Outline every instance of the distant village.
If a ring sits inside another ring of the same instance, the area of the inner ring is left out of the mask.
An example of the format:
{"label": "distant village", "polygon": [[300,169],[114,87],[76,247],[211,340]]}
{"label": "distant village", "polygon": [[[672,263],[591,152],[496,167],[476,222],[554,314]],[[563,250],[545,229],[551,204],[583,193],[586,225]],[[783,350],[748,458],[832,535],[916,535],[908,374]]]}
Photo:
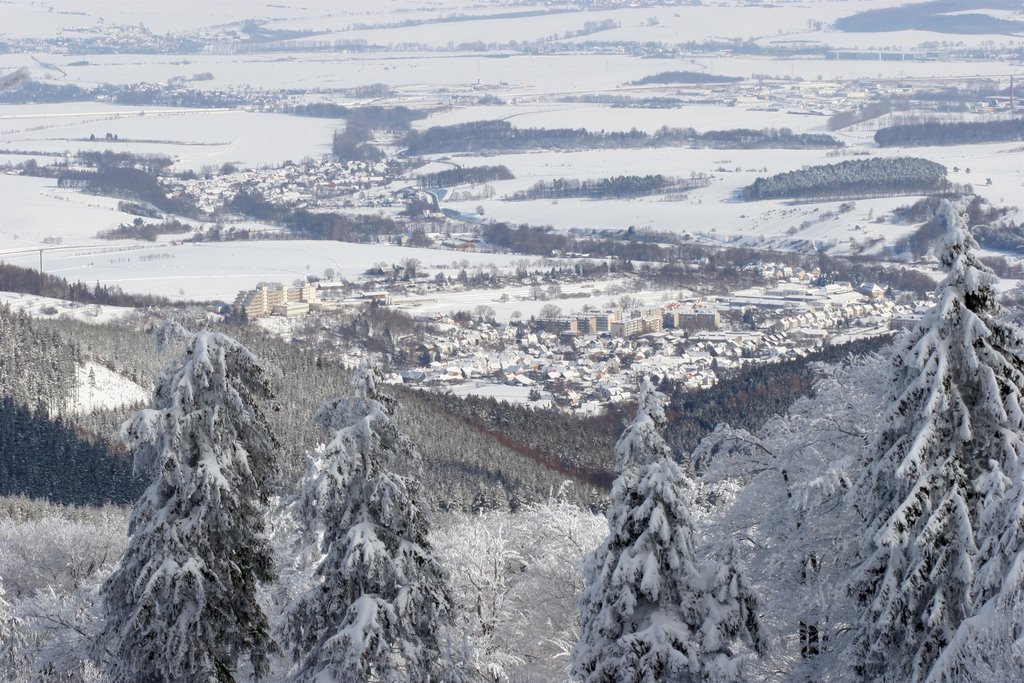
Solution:
{"label": "distant village", "polygon": [[382,188],[388,175],[387,164],[383,162],[372,163],[363,161],[339,161],[327,160],[309,160],[276,168],[233,170],[215,175],[186,178],[165,175],[161,179],[164,190],[171,199],[184,199],[205,213],[219,213],[240,191],[257,192],[261,198],[271,204],[296,208],[317,209],[371,208],[388,207],[402,203],[393,193]]}

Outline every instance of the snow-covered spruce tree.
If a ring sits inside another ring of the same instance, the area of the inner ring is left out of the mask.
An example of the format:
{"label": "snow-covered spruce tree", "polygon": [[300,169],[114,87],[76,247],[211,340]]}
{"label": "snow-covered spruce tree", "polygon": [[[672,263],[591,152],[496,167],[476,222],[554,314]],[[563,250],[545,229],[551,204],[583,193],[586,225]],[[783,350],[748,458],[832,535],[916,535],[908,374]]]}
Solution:
{"label": "snow-covered spruce tree", "polygon": [[133,508],[129,529],[131,538],[122,560],[102,587],[107,623],[98,645],[107,654],[110,678],[116,681],[232,681],[238,659],[247,654],[257,679],[267,670],[268,653],[275,647],[256,597],[257,584],[274,579],[272,555],[264,531],[264,509],[268,488],[276,473],[276,442],[258,403],[271,397],[269,383],[255,357],[240,343],[222,334],[203,331],[190,337],[184,355],[169,364],[156,379],[151,408],[139,411],[121,427],[121,436],[134,450],[136,472],[153,480]]}
{"label": "snow-covered spruce tree", "polygon": [[741,681],[746,646],[762,650],[754,597],[732,562],[697,562],[690,511],[693,485],[680,468],[660,434],[666,420],[662,397],[646,379],[640,392],[637,416],[616,445],[616,469],[618,476],[613,485],[611,506],[607,514],[609,533],[602,545],[588,556],[583,567],[586,587],[580,598],[581,636],[572,656],[571,671],[573,678],[587,683],[635,683],[661,681]]}
{"label": "snow-covered spruce tree", "polygon": [[[866,680],[921,681],[927,678],[961,680],[955,670],[965,659],[943,655],[953,639],[968,638],[973,616],[983,609],[990,624],[998,597],[1021,591],[1024,520],[1021,456],[1024,450],[1020,387],[1024,384],[1024,338],[1018,329],[996,318],[995,275],[974,256],[976,245],[968,229],[962,203],[944,203],[947,232],[937,252],[948,273],[938,289],[938,302],[898,345],[893,357],[888,401],[864,462],[864,478],[853,492],[854,502],[869,524],[865,555],[851,587],[863,610],[852,648],[854,671]],[[1000,626],[1018,632],[1022,625],[1003,622]]]}
{"label": "snow-covered spruce tree", "polygon": [[324,557],[316,571],[321,583],[301,597],[290,613],[286,630],[296,664],[291,673],[293,680],[372,681],[459,681],[463,675],[454,669],[448,643],[454,637],[452,604],[448,575],[436,559],[427,538],[429,527],[415,481],[388,469],[401,458],[415,464],[420,458],[413,445],[392,423],[393,400],[378,391],[374,370],[364,366],[354,375],[354,396],[327,402],[319,412],[318,421],[337,432],[328,447],[328,461],[307,488],[302,507],[311,525],[323,524],[322,548]]}

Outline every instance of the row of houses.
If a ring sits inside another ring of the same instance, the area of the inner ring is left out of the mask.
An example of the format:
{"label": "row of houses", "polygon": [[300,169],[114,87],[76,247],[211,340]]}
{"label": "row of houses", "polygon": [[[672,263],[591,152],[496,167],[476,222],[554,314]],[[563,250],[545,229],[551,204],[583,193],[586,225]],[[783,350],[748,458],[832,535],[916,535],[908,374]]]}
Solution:
{"label": "row of houses", "polygon": [[580,335],[607,333],[614,337],[633,337],[669,329],[681,329],[689,331],[720,328],[721,324],[719,312],[710,306],[687,306],[677,302],[664,306],[641,307],[626,311],[611,311],[589,312],[571,316],[563,316],[538,319],[537,326],[539,331],[557,335],[567,334]]}

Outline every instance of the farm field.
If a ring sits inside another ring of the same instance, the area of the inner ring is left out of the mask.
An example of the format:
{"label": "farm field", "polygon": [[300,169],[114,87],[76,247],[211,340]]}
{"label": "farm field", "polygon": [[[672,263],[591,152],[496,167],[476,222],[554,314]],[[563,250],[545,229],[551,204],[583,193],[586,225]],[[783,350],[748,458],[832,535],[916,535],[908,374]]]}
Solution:
{"label": "farm field", "polygon": [[337,120],[307,119],[279,114],[223,109],[196,109],[118,106],[84,102],[80,103],[37,105],[0,105],[0,148],[67,156],[82,151],[128,151],[139,154],[171,157],[176,171],[217,168],[226,163],[255,167],[266,165],[277,165],[286,160],[321,156],[329,152],[332,133],[345,127]]}

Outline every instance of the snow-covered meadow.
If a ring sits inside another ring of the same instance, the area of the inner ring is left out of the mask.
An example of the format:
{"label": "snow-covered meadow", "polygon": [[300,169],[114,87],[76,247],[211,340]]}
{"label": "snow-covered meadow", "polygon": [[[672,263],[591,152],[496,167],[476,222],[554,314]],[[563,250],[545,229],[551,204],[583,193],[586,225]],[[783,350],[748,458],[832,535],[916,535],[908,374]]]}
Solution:
{"label": "snow-covered meadow", "polygon": [[[297,280],[305,281],[307,275],[322,277],[327,269],[333,270],[336,276],[354,280],[376,264],[399,264],[406,259],[418,259],[422,272],[432,274],[440,270],[455,275],[465,262],[468,268],[508,268],[523,258],[515,255],[472,253],[404,247],[385,244],[364,244],[295,240],[211,243],[161,244],[140,243],[124,250],[98,247],[48,253],[45,258],[47,272],[75,281],[119,287],[127,293],[152,293],[178,300],[208,300],[233,301],[240,290],[252,288],[264,281],[291,284]],[[38,264],[38,253],[3,257],[7,262],[32,268]]]}

